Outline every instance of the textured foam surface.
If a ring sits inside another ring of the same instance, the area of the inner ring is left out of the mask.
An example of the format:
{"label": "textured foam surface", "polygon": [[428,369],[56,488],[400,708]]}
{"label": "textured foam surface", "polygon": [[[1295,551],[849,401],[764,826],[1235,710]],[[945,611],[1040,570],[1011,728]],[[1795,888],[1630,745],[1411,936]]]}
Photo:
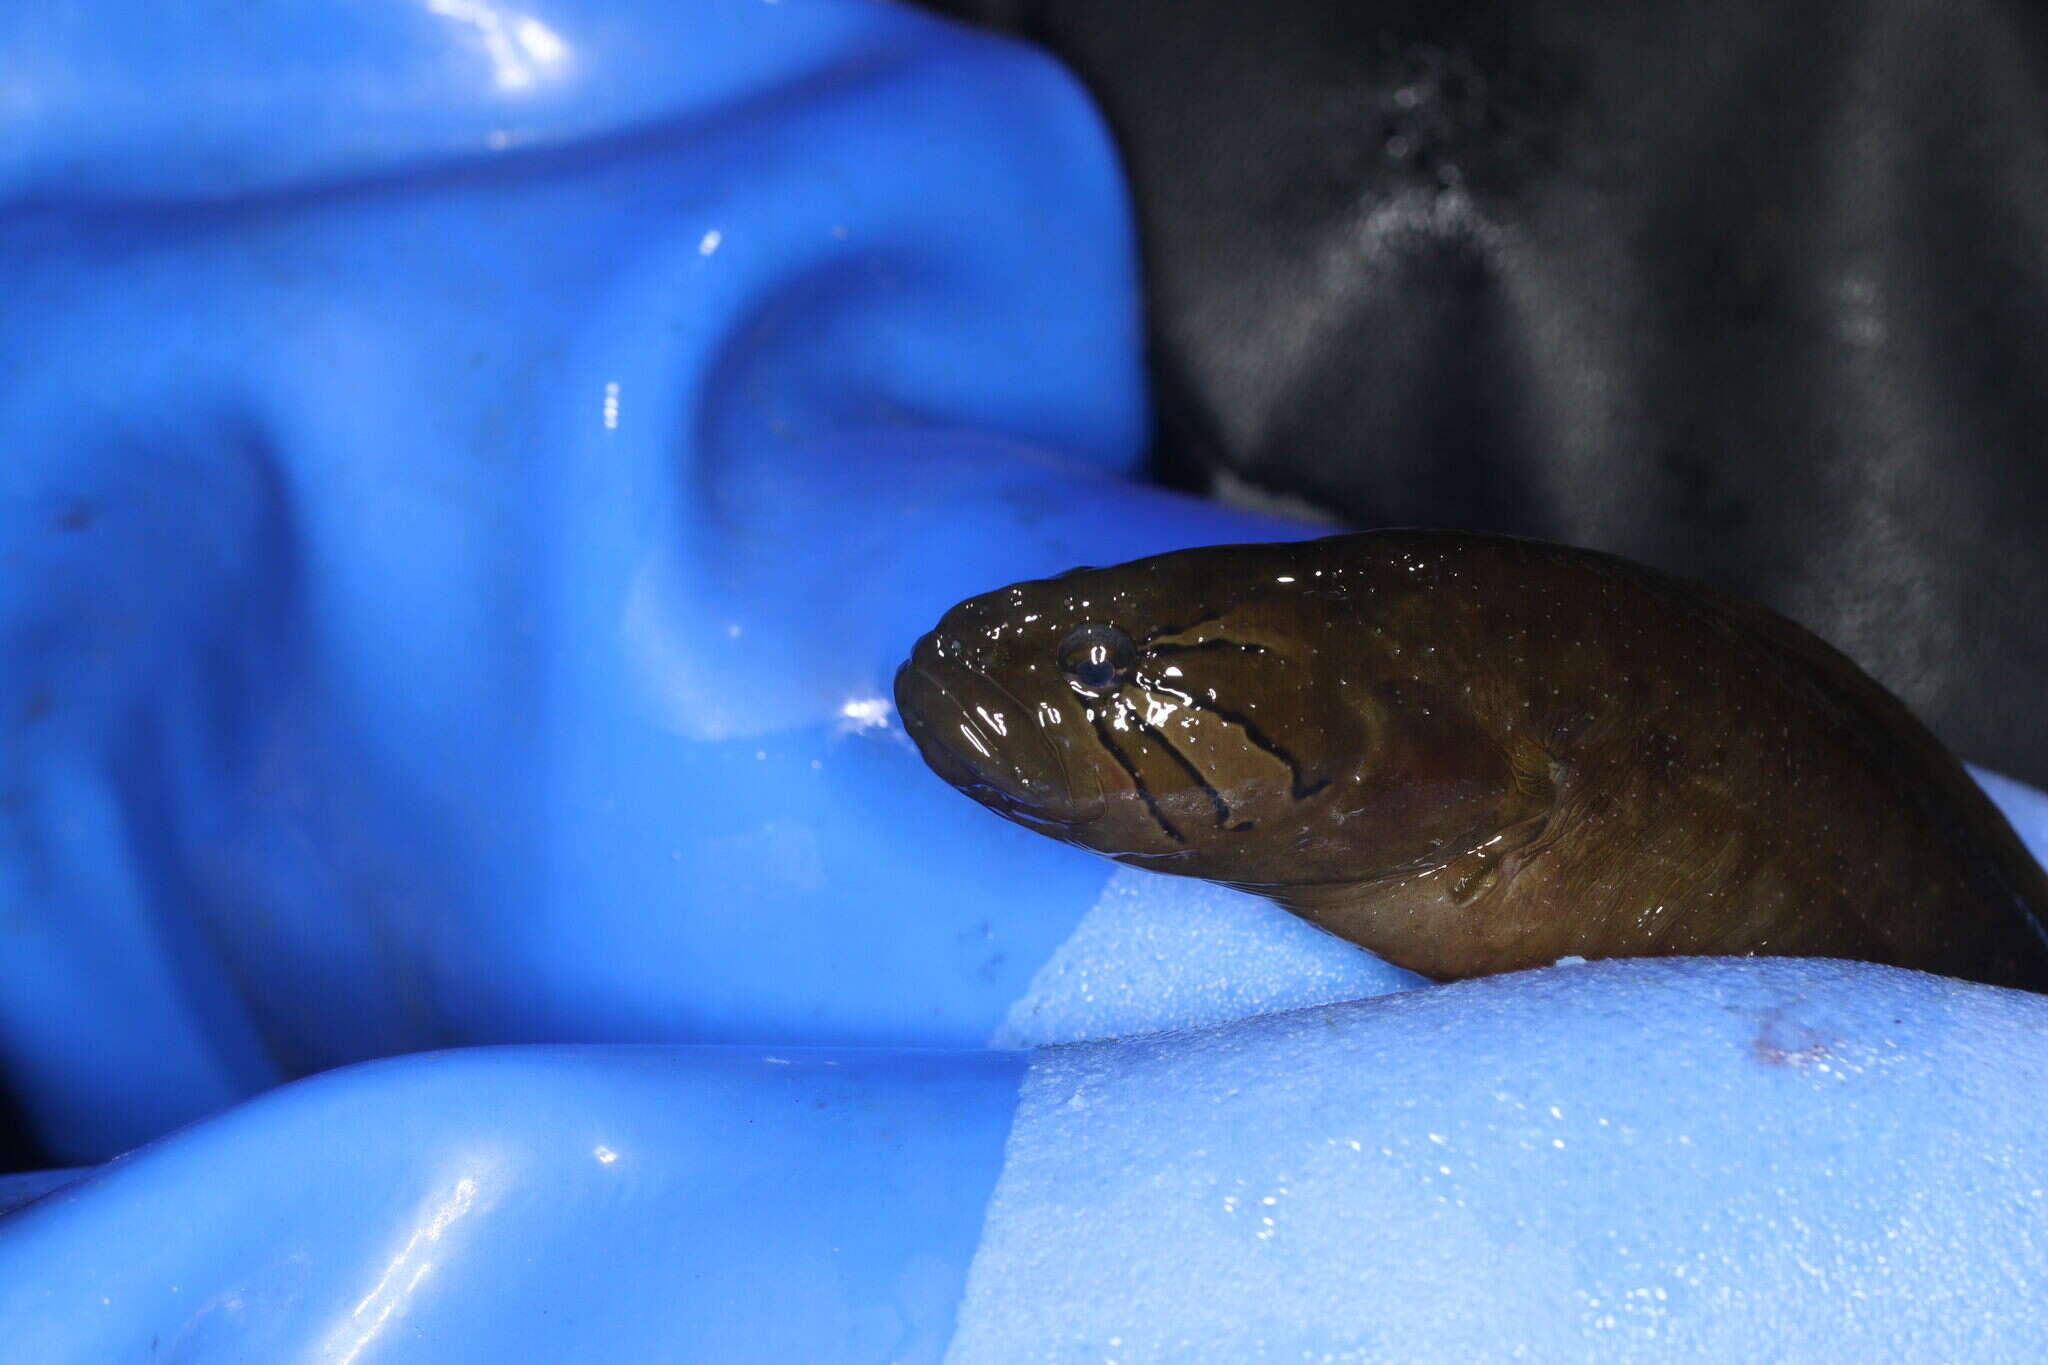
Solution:
{"label": "textured foam surface", "polygon": [[1789,960],[1671,959],[1566,966],[1270,1016],[1197,1032],[1044,1050],[1032,1063],[949,1358],[953,1362],[1202,1360],[2040,1360],[2048,1344],[2048,1126],[2048,999],[1864,964]]}
{"label": "textured foam surface", "polygon": [[1272,1011],[1372,996],[1426,984],[1426,979],[1385,962],[1261,899],[1224,887],[1120,867],[1074,932],[1036,975],[989,1042],[994,1047],[1026,1047],[1218,1023]]}

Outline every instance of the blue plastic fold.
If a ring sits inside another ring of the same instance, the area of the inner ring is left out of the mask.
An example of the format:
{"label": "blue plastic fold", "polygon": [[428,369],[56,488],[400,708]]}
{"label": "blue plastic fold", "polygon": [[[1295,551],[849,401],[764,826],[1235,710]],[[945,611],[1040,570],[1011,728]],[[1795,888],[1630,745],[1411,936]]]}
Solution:
{"label": "blue plastic fold", "polygon": [[[1125,204],[1106,139],[1074,83],[1039,55],[883,4],[562,5],[531,13],[453,1],[375,15],[351,5],[26,8],[0,27],[11,88],[0,270],[13,305],[0,322],[0,707],[0,897],[11,929],[0,987],[0,1062],[41,1137],[62,1160],[96,1160],[296,1075],[382,1054],[500,1041],[705,1041],[979,1045],[1092,899],[1109,869],[984,817],[930,778],[893,726],[887,685],[906,642],[958,596],[1005,580],[1182,543],[1294,529],[1122,484],[1145,440],[1136,289]],[[168,121],[137,121],[143,90]]]}

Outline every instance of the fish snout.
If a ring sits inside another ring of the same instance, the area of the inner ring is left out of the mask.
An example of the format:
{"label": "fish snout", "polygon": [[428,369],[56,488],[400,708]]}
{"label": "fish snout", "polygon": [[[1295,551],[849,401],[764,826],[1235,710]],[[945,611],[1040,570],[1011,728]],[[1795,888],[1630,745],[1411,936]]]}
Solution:
{"label": "fish snout", "polygon": [[897,672],[894,688],[897,708],[905,730],[926,762],[943,780],[1000,813],[1030,823],[1078,824],[1100,813],[1101,795],[1092,786],[1078,789],[1070,779],[1066,757],[1042,726],[1040,716],[978,670],[944,658],[927,635]]}

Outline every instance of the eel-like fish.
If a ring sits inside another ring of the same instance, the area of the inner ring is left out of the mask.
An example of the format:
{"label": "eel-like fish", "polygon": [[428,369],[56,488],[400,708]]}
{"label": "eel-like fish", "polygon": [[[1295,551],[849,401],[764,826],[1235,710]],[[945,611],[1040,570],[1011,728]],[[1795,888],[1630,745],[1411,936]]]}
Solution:
{"label": "eel-like fish", "polygon": [[931,768],[971,797],[1020,824],[1133,865],[1221,882],[1259,894],[1399,965],[1442,980],[1543,965],[1562,957],[1759,954],[1856,958],[2026,989],[2048,990],[2048,878],[1957,761],[1898,700],[1819,638],[1764,608],[1605,554],[1482,534],[1380,530],[1305,542],[1197,548],[1015,585],[961,602],[918,642],[895,680],[899,714]]}

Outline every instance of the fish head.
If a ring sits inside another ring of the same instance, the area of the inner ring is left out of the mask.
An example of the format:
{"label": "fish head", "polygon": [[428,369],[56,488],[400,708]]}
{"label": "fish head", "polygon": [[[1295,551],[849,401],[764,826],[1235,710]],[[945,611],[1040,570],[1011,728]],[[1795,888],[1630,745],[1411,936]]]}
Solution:
{"label": "fish head", "polygon": [[904,726],[933,770],[965,794],[1017,823],[1128,863],[1240,884],[1347,875],[1363,861],[1395,854],[1358,847],[1368,827],[1348,824],[1342,803],[1355,800],[1391,735],[1362,653],[1340,647],[1351,617],[1341,591],[1304,591],[1304,575],[1288,573],[1290,546],[1249,546],[1183,552],[1012,585],[959,603],[917,643],[895,679],[896,701]]}

